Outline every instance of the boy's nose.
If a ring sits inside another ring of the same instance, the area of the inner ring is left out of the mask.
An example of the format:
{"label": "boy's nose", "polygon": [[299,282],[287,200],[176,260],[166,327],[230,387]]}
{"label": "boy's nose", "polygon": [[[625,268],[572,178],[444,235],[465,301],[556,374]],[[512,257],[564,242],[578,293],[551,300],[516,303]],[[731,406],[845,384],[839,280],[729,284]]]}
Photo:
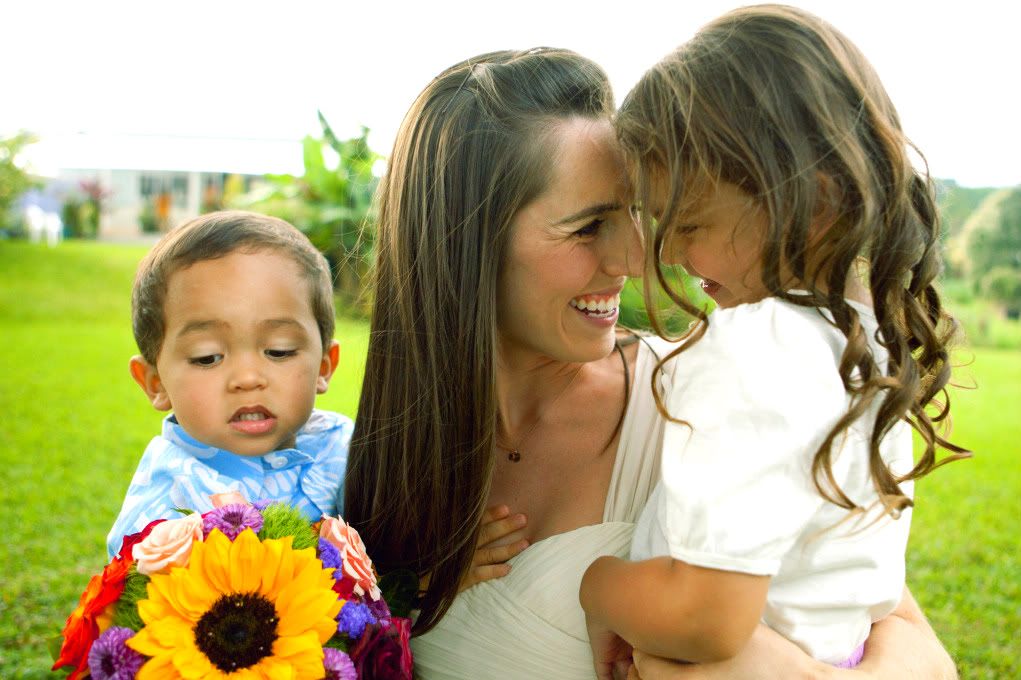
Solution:
{"label": "boy's nose", "polygon": [[266,385],[266,379],[262,371],[258,370],[254,365],[242,365],[236,367],[229,378],[228,389],[232,391],[244,391],[264,388]]}

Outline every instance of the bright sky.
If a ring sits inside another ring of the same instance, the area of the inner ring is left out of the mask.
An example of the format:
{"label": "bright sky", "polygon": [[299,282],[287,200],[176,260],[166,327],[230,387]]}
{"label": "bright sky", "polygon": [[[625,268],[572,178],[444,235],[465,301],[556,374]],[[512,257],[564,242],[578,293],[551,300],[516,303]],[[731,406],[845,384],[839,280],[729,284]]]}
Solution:
{"label": "bright sky", "polygon": [[[169,0],[68,2],[36,1],[9,3],[2,9],[0,136],[26,127],[44,137],[30,159],[40,171],[87,161],[116,165],[154,140],[180,138],[179,151],[190,148],[185,138],[230,138],[235,158],[248,149],[262,169],[300,171],[300,148],[288,142],[318,131],[315,113],[318,107],[343,137],[355,134],[360,123],[372,128],[371,145],[387,155],[401,118],[417,93],[442,69],[474,54],[497,49],[550,45],[571,48],[597,61],[609,72],[619,101],[643,71],[712,18],[741,3],[725,0],[620,0],[616,2],[559,2],[553,0],[397,2],[393,0],[273,1]],[[827,19],[852,38],[876,66],[900,111],[905,130],[927,155],[933,173],[972,187],[1021,183],[1021,57],[1018,3],[995,0],[944,1],[894,0],[792,0]],[[77,143],[84,131],[92,146]]]}

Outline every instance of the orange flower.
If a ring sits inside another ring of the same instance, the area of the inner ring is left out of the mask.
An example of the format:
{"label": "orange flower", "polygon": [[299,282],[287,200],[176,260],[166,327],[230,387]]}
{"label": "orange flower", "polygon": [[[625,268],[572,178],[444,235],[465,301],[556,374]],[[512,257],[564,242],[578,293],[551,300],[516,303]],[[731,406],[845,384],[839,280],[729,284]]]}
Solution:
{"label": "orange flower", "polygon": [[68,619],[62,632],[64,640],[58,657],[51,670],[73,665],[74,669],[68,676],[68,680],[76,680],[82,672],[87,671],[89,650],[100,633],[97,620],[108,606],[118,600],[123,591],[125,580],[132,561],[116,558],[104,568],[102,573],[91,578],[79,601],[78,606]]}

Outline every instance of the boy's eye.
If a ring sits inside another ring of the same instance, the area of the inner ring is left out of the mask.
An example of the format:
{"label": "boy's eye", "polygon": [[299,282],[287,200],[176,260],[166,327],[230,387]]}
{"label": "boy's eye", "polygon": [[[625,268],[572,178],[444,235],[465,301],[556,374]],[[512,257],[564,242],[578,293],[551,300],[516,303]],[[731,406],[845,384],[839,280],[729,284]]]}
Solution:
{"label": "boy's eye", "polygon": [[297,350],[268,349],[267,349],[264,353],[269,357],[275,359],[280,359],[297,355]]}
{"label": "boy's eye", "polygon": [[605,220],[602,218],[596,218],[591,221],[579,229],[573,232],[573,235],[577,237],[588,237],[595,236],[603,225]]}
{"label": "boy's eye", "polygon": [[212,354],[189,358],[188,362],[193,365],[207,367],[215,366],[222,361],[223,355],[219,354]]}

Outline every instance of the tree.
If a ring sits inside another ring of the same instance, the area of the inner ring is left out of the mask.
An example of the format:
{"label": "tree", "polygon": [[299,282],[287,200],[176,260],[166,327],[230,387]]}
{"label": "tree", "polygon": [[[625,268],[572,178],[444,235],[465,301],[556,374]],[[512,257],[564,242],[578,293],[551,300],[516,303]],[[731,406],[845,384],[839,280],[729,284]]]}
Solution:
{"label": "tree", "polygon": [[986,200],[966,226],[967,248],[970,272],[979,277],[998,265],[1021,270],[1021,186],[996,192]]}
{"label": "tree", "polygon": [[1021,318],[1021,270],[1003,266],[997,266],[990,271],[981,279],[981,288],[989,299],[1003,306],[1008,318],[1015,319]]}
{"label": "tree", "polygon": [[17,199],[27,190],[39,184],[16,163],[18,154],[27,146],[37,141],[36,137],[30,133],[22,131],[12,137],[6,138],[0,138],[0,228],[8,225],[8,214]]}

